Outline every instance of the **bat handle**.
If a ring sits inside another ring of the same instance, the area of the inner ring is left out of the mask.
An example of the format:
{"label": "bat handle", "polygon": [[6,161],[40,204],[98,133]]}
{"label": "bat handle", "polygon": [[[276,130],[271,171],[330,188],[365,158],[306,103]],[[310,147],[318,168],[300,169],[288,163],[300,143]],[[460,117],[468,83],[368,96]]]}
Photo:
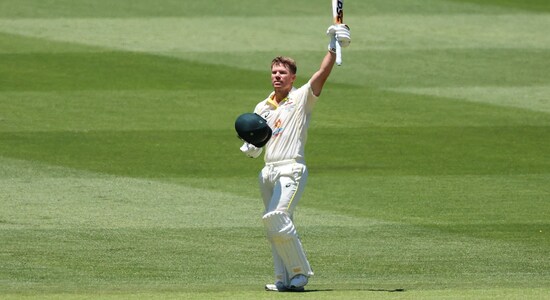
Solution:
{"label": "bat handle", "polygon": [[336,43],[336,63],[339,67],[342,63],[342,54],[341,47],[338,41]]}

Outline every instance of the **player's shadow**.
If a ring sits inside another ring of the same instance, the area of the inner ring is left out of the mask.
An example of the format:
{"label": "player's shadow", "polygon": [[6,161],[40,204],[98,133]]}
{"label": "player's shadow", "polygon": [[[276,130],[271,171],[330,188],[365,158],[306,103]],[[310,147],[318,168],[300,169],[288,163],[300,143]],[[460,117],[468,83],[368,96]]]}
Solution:
{"label": "player's shadow", "polygon": [[305,290],[302,292],[321,292],[342,291],[355,291],[376,292],[386,292],[390,293],[399,292],[405,292],[406,290],[402,288],[390,289],[382,289],[368,288],[360,289],[362,288],[357,288],[355,289],[315,289]]}

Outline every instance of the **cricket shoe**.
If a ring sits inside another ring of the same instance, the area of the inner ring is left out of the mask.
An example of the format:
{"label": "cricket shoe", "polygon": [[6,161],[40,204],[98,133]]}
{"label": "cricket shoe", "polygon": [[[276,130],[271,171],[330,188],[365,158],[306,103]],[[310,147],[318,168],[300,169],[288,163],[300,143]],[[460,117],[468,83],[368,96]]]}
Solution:
{"label": "cricket shoe", "polygon": [[274,284],[267,284],[265,285],[265,289],[266,291],[283,292],[303,292],[304,290],[304,288],[302,287],[298,288],[294,288],[288,287],[283,284],[284,283],[279,281]]}
{"label": "cricket shoe", "polygon": [[274,284],[266,284],[265,286],[265,290],[268,291],[283,292],[288,290],[288,289],[284,284],[283,282],[278,281]]}
{"label": "cricket shoe", "polygon": [[289,288],[292,290],[296,290],[301,289],[303,290],[305,285],[307,285],[308,281],[308,277],[304,275],[300,274],[298,274],[291,279]]}

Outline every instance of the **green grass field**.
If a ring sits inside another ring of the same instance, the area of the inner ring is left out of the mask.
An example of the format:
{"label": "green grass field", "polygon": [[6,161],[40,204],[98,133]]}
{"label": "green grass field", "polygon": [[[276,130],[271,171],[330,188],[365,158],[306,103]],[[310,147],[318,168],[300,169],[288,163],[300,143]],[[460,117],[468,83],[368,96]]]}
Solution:
{"label": "green grass field", "polygon": [[315,273],[305,294],[265,293],[262,286],[272,280],[271,254],[261,224],[262,207],[255,178],[263,162],[243,157],[233,126],[236,116],[251,109],[270,92],[269,64],[274,55],[291,55],[298,61],[298,84],[304,84],[319,65],[329,39],[323,34],[331,22],[329,1],[208,0],[196,1],[157,0],[1,0],[0,5],[0,299],[550,299],[550,3],[545,0],[395,0],[346,1],[346,21],[352,29],[353,44],[344,51],[344,65],[334,69],[314,113],[306,152],[311,177],[296,214],[297,225]]}

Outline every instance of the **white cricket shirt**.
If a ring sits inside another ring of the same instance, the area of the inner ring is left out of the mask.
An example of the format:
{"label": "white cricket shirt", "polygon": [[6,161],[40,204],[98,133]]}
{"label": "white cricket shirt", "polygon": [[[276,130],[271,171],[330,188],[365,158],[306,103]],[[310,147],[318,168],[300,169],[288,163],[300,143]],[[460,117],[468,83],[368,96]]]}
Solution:
{"label": "white cricket shirt", "polygon": [[273,100],[274,92],[269,95],[269,97],[259,103],[255,108],[254,112],[266,119],[273,132],[270,140],[265,146],[265,154],[264,159],[266,163],[271,163],[285,160],[294,159],[299,162],[304,162],[305,146],[307,138],[307,132],[309,125],[312,110],[318,98],[313,93],[309,82],[299,88],[292,88],[288,96],[278,104]]}

